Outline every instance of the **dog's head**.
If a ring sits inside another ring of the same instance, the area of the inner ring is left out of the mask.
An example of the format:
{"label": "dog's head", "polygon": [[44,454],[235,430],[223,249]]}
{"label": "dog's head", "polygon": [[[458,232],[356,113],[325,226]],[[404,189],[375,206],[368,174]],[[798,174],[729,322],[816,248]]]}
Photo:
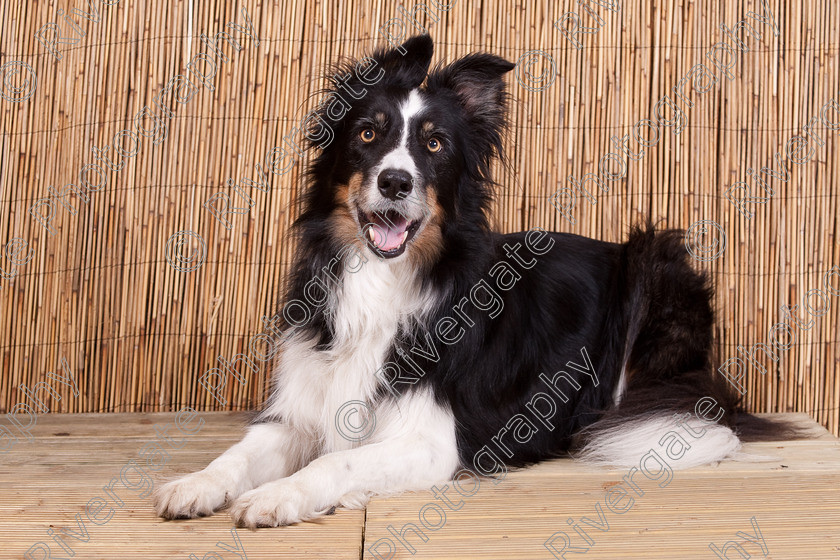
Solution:
{"label": "dog's head", "polygon": [[408,258],[419,264],[431,264],[440,255],[449,231],[459,227],[472,228],[487,227],[486,213],[490,199],[490,163],[495,154],[501,154],[502,136],[505,128],[506,96],[502,76],[513,68],[513,64],[490,54],[474,54],[428,72],[434,48],[429,35],[420,35],[391,50],[381,50],[368,57],[343,64],[333,76],[332,85],[318,111],[321,139],[329,126],[329,141],[314,142],[322,150],[309,169],[313,185],[308,194],[309,212],[318,207],[328,214],[330,232],[341,244],[363,246],[382,259]]}

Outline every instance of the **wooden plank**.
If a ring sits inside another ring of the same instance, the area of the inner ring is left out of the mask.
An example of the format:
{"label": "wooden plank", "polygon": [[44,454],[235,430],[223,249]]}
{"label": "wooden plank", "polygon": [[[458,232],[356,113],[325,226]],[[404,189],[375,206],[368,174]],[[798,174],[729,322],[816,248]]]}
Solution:
{"label": "wooden plank", "polygon": [[[155,437],[154,424],[171,424],[175,422],[176,413],[158,412],[160,413],[112,413],[107,415],[94,413],[74,414],[43,414],[38,416],[36,425],[31,431],[34,438],[39,439],[58,437],[72,437],[77,438],[94,437],[98,438],[116,436],[123,438],[147,439]],[[206,421],[198,434],[204,435],[233,434],[235,429],[241,428],[242,434],[248,421],[254,416],[254,412],[198,412],[197,417]]]}
{"label": "wooden plank", "polygon": [[[586,559],[651,558],[675,559],[714,558],[709,543],[722,547],[730,540],[745,541],[735,536],[738,531],[754,534],[750,520],[754,516],[768,546],[767,558],[835,559],[840,552],[840,494],[835,490],[840,482],[840,441],[819,429],[813,420],[798,417],[802,426],[813,425],[817,440],[745,444],[743,452],[777,459],[759,463],[734,462],[673,472],[671,480],[664,486],[638,472],[631,478],[645,495],[637,496],[623,479],[631,469],[593,468],[564,458],[508,474],[497,484],[484,479],[476,490],[467,480],[463,497],[450,484],[445,494],[457,510],[452,510],[429,491],[407,494],[392,499],[375,499],[368,505],[365,534],[365,558],[465,560],[513,558],[520,560],[561,558],[543,546],[559,530],[570,536],[570,546],[587,548]],[[604,505],[606,491],[622,483],[635,501],[624,514],[613,513]],[[387,527],[400,531],[411,522],[425,532],[428,542],[410,531],[406,534],[414,554],[394,538]],[[599,504],[610,529],[604,530],[580,525],[582,516],[600,522],[595,504]],[[437,504],[446,515],[446,522],[429,509],[425,528],[419,514],[426,504]],[[568,523],[570,519],[584,528],[595,543],[589,547]],[[758,545],[746,543],[745,550],[755,557],[763,557]],[[558,552],[562,550],[562,540],[556,540]],[[568,552],[566,558],[579,557]]]}
{"label": "wooden plank", "polygon": [[[604,507],[605,491],[621,483],[630,470],[594,468],[568,460],[551,461],[511,473],[497,485],[485,478],[473,496],[461,497],[450,485],[445,494],[459,510],[445,510],[447,522],[424,543],[415,536],[408,538],[417,551],[414,556],[395,544],[394,559],[552,558],[542,543],[558,530],[568,533],[576,546],[583,544],[566,519],[597,518],[595,503],[600,503],[610,530],[587,529],[595,543],[586,554],[592,558],[710,558],[709,542],[722,546],[740,531],[752,534],[750,519],[755,516],[769,549],[768,558],[835,558],[840,524],[840,442],[804,414],[780,415],[812,430],[812,440],[746,444],[745,453],[774,458],[763,462],[733,462],[676,472],[665,488],[637,473],[632,479],[644,493],[625,514],[617,515]],[[4,456],[0,484],[6,491],[0,495],[0,538],[12,543],[8,557],[21,558],[26,549],[40,540],[57,546],[45,531],[74,526],[76,516],[90,499],[104,496],[104,488],[147,442],[155,440],[155,429],[174,422],[174,413],[140,413],[136,414],[47,414],[39,416],[32,443],[22,443]],[[285,528],[236,531],[248,558],[360,558],[363,538],[367,548],[365,558],[377,558],[368,549],[379,540],[389,538],[388,525],[400,529],[408,522],[423,527],[417,515],[426,504],[439,503],[429,491],[372,500],[366,512],[337,509],[335,515]],[[80,557],[110,558],[118,550],[121,558],[175,558],[210,553],[218,542],[233,545],[230,520],[224,512],[210,518],[165,522],[154,516],[149,500],[119,487],[124,504],[105,525],[87,527],[91,539],[86,543],[65,537]],[[205,422],[200,432],[187,438],[183,448],[171,451],[171,462],[154,475],[156,484],[166,478],[202,468],[240,438],[250,413],[200,413]],[[745,550],[759,558],[760,551],[751,544]],[[438,521],[431,511],[426,521]]]}
{"label": "wooden plank", "polygon": [[[114,516],[102,526],[91,525],[84,516],[84,507],[92,498],[108,496],[103,489],[131,459],[138,460],[138,452],[148,442],[155,440],[155,427],[174,423],[175,415],[171,413],[48,415],[39,416],[37,426],[33,430],[34,441],[20,444],[2,457],[0,505],[0,542],[6,543],[0,553],[1,558],[22,558],[28,548],[40,541],[50,544],[55,559],[63,552],[46,531],[62,527],[76,529],[76,515],[81,513],[89,535],[88,542],[63,537],[79,558],[119,558],[145,560],[151,558],[186,559],[193,553],[198,559],[213,550],[226,559],[236,558],[234,554],[215,546],[219,541],[233,547],[232,522],[225,512],[212,517],[193,520],[164,521],[154,515],[150,500],[117,484],[114,491],[124,503],[123,508],[110,501]],[[304,557],[335,560],[359,559],[365,512],[339,509],[334,514],[312,523],[302,523],[293,527],[252,531],[239,528],[236,533],[249,559],[298,559]],[[171,461],[154,475],[156,485],[175,474],[199,470],[239,439],[249,413],[201,413],[206,422],[200,432],[187,438],[182,449],[169,449]],[[69,435],[56,436],[58,430]]]}
{"label": "wooden plank", "polygon": [[[591,474],[573,478],[545,476],[537,483],[518,480],[513,474],[497,487],[481,487],[475,496],[464,499],[460,511],[448,511],[445,525],[435,532],[426,530],[429,541],[424,543],[416,534],[409,538],[417,553],[413,555],[395,541],[387,530],[388,525],[399,531],[409,522],[423,528],[417,514],[426,503],[436,503],[431,493],[421,493],[415,497],[371,502],[367,510],[365,558],[378,558],[371,550],[387,551],[387,540],[376,546],[378,539],[390,539],[395,545],[394,560],[406,558],[459,560],[496,558],[541,559],[554,557],[543,545],[558,530],[568,533],[572,546],[589,548],[585,557],[600,559],[633,558],[715,558],[708,545],[713,542],[721,548],[728,540],[744,541],[735,536],[738,530],[753,534],[750,519],[755,516],[770,551],[766,558],[834,559],[840,549],[840,497],[833,490],[840,481],[838,473],[810,477],[805,484],[800,476],[748,476],[735,480],[707,477],[697,473],[677,472],[667,488],[660,488],[641,477],[640,488],[645,492],[625,515],[616,515],[604,507],[604,494],[610,484],[619,481],[621,475]],[[610,530],[586,529],[594,543],[590,548],[567,523],[568,518],[578,523],[583,516],[599,522],[595,504],[600,504]],[[750,555],[761,558],[761,551],[754,545],[746,547]],[[448,496],[458,506],[458,494],[450,490]],[[562,471],[565,461],[559,461],[551,466]],[[429,521],[434,524],[438,519],[430,512]]]}

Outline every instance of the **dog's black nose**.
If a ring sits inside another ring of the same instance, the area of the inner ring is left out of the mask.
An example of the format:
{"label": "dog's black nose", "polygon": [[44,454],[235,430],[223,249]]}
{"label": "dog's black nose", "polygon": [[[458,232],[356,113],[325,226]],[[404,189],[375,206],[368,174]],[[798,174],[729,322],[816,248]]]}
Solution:
{"label": "dog's black nose", "polygon": [[398,200],[404,198],[412,189],[412,177],[408,172],[396,169],[385,169],[378,175],[378,188],[381,194],[386,198],[393,200]]}

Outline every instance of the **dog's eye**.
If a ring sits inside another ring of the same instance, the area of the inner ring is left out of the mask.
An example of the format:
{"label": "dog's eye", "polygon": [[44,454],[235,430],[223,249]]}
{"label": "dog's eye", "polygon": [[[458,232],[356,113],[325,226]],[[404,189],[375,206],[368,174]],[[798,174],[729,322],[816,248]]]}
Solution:
{"label": "dog's eye", "polygon": [[435,138],[431,138],[427,143],[427,147],[430,151],[434,153],[439,152],[442,146],[439,140]]}
{"label": "dog's eye", "polygon": [[368,143],[372,142],[375,137],[375,132],[371,129],[365,129],[360,133],[360,137],[363,142]]}

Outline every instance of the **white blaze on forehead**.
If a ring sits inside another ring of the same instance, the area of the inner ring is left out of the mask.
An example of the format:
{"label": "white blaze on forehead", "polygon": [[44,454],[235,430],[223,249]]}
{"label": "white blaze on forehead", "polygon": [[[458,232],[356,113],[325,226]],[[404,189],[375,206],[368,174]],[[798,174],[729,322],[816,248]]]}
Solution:
{"label": "white blaze on forehead", "polygon": [[377,168],[373,181],[385,169],[396,169],[406,171],[417,180],[417,168],[413,159],[408,149],[408,139],[410,131],[410,120],[418,114],[424,109],[425,105],[417,90],[416,89],[411,91],[407,99],[402,104],[400,110],[402,118],[400,143],[396,148],[384,156]]}

